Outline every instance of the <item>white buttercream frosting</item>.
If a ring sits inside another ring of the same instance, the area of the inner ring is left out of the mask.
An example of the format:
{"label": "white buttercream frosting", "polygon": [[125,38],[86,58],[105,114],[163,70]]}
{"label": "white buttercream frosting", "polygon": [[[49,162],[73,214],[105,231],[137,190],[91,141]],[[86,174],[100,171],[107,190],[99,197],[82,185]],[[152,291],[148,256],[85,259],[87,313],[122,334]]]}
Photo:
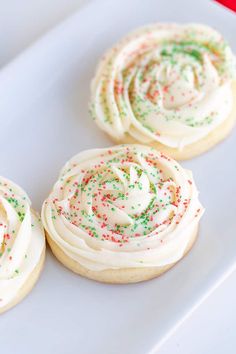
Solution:
{"label": "white buttercream frosting", "polygon": [[235,59],[230,48],[219,33],[209,27],[195,24],[180,25],[176,24],[157,24],[142,28],[124,38],[106,53],[99,65],[92,83],[91,111],[94,119],[100,127],[114,138],[122,141],[128,134],[141,143],[150,143],[156,141],[170,147],[180,149],[201,139],[206,136],[227,118],[232,109],[233,100],[231,83],[235,75]]}
{"label": "white buttercream frosting", "polygon": [[33,270],[37,266],[45,246],[45,242],[44,231],[38,215],[31,209],[31,203],[26,193],[17,185],[5,178],[0,177],[0,309],[12,301],[18,296],[19,291],[28,279]]}
{"label": "white buttercream frosting", "polygon": [[108,269],[161,266],[175,262],[181,258],[192,236],[196,229],[203,210],[198,198],[198,193],[193,180],[191,172],[184,169],[175,161],[149,147],[140,145],[123,145],[105,149],[95,149],[80,153],[71,159],[63,168],[60,175],[49,196],[44,203],[42,209],[42,222],[51,239],[61,248],[66,255],[88,269],[97,271]]}

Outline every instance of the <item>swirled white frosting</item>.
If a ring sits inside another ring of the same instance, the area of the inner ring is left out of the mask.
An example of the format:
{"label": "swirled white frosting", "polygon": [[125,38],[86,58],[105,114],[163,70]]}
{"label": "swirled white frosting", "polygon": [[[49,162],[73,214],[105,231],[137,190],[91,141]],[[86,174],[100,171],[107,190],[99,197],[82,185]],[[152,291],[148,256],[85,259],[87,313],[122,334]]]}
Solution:
{"label": "swirled white frosting", "polygon": [[0,309],[12,301],[17,297],[19,291],[28,279],[34,269],[37,265],[39,261],[45,246],[45,241],[44,232],[38,216],[30,208],[31,203],[25,192],[17,185],[5,178],[0,177]]}
{"label": "swirled white frosting", "polygon": [[142,28],[126,37],[107,52],[99,65],[92,83],[91,113],[98,125],[105,131],[117,140],[123,141],[127,134],[131,136],[141,143],[148,143],[156,141],[173,148],[182,148],[197,141],[206,136],[226,119],[231,111],[233,102],[231,82],[235,75],[235,59],[230,48],[225,42],[219,33],[209,27],[195,24],[180,25],[174,24],[157,24]]}
{"label": "swirled white frosting", "polygon": [[175,262],[182,257],[188,243],[196,229],[203,210],[198,198],[198,193],[190,172],[184,169],[176,162],[153,149],[146,146],[136,145],[114,146],[109,149],[98,149],[82,152],[71,159],[64,167],[51,193],[43,205],[42,212],[42,221],[47,232],[65,254],[87,268],[96,271],[108,269],[161,266]]}

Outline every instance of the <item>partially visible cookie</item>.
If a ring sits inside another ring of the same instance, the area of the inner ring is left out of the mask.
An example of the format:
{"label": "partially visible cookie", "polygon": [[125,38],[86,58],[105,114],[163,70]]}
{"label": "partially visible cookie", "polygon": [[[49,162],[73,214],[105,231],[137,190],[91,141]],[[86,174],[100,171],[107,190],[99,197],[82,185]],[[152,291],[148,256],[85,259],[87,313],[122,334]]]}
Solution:
{"label": "partially visible cookie", "polygon": [[233,128],[236,118],[236,67],[235,58],[229,46],[218,32],[207,26],[196,24],[154,24],[140,29],[128,35],[107,52],[99,64],[91,88],[92,94],[90,107],[93,118],[100,128],[110,135],[118,143],[143,143],[162,151],[172,157],[178,159],[188,159],[206,151],[225,138]]}
{"label": "partially visible cookie", "polygon": [[200,219],[203,213],[203,208],[199,202],[197,190],[193,180],[191,172],[184,169],[175,161],[152,148],[140,145],[124,145],[103,149],[95,149],[80,153],[71,159],[63,168],[60,175],[49,196],[44,203],[42,209],[42,221],[46,231],[48,241],[55,256],[66,266],[73,271],[83,276],[99,281],[111,283],[126,283],[143,281],[159,275],[171,267],[184,256],[192,246],[196,238]]}
{"label": "partially visible cookie", "polygon": [[0,313],[9,309],[21,301],[30,291],[36,282],[43,267],[45,255],[45,237],[42,225],[38,215],[31,208],[31,203],[26,193],[17,185],[5,178],[0,177]]}

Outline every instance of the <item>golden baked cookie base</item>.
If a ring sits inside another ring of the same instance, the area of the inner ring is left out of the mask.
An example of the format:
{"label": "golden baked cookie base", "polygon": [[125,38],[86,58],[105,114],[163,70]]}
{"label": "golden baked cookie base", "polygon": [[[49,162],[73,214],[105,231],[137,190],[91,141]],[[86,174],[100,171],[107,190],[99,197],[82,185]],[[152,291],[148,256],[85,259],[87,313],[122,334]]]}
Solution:
{"label": "golden baked cookie base", "polygon": [[0,309],[0,313],[2,313],[8,310],[22,301],[25,296],[30,292],[36,283],[38,279],[43,268],[45,258],[45,254],[46,246],[44,246],[39,262],[31,273],[26,281],[15,298],[9,303],[5,306],[1,308]]}
{"label": "golden baked cookie base", "polygon": [[[226,120],[205,137],[198,141],[190,145],[185,146],[182,150],[177,149],[166,146],[158,142],[153,142],[146,144],[156,149],[161,151],[168,156],[172,157],[173,159],[180,160],[186,160],[190,159],[207,151],[226,138],[234,127],[236,120],[236,81],[232,83],[233,99],[233,108],[230,114]],[[128,134],[125,138],[118,141],[114,139],[117,143],[121,144],[140,143],[135,139]]]}
{"label": "golden baked cookie base", "polygon": [[[100,282],[116,284],[134,283],[148,280],[156,277],[167,271],[178,262],[174,263],[164,266],[160,267],[138,268],[111,269],[99,271],[92,271],[87,269],[77,262],[66,255],[63,251],[47,233],[46,234],[47,240],[50,246],[53,253],[56,257],[64,266],[68,268],[74,272],[83,276],[87,278],[95,280]],[[182,258],[189,252],[193,245],[197,237],[198,231],[198,227],[196,227],[187,246]]]}

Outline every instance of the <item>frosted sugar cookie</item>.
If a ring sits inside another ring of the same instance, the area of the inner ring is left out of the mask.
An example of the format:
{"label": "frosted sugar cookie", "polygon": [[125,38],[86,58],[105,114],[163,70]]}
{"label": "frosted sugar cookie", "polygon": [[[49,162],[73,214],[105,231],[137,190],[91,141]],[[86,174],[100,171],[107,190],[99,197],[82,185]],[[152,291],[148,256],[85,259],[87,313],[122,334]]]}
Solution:
{"label": "frosted sugar cookie", "polygon": [[179,261],[192,246],[197,236],[198,226],[203,210],[198,198],[198,193],[190,171],[185,170],[175,161],[152,148],[140,145],[125,145],[104,149],[95,149],[80,153],[67,162],[49,196],[44,203],[42,209],[42,221],[47,233],[47,238],[54,254],[65,266],[77,273],[89,278],[104,282],[115,283],[125,283],[142,281],[158,276]]}
{"label": "frosted sugar cookie", "polygon": [[35,211],[31,209],[31,203],[26,193],[17,185],[5,178],[0,177],[0,313],[4,312],[22,300],[30,291],[36,282],[42,269],[45,256],[45,240],[44,231],[38,216]]}
{"label": "frosted sugar cookie", "polygon": [[154,24],[140,29],[128,35],[107,52],[99,64],[91,88],[92,93],[90,109],[93,117],[99,127],[111,136],[116,142],[129,143],[138,142],[152,146],[177,159],[188,159],[204,152],[226,137],[233,127],[236,117],[236,101],[235,58],[229,46],[218,32],[207,26],[196,24]]}

